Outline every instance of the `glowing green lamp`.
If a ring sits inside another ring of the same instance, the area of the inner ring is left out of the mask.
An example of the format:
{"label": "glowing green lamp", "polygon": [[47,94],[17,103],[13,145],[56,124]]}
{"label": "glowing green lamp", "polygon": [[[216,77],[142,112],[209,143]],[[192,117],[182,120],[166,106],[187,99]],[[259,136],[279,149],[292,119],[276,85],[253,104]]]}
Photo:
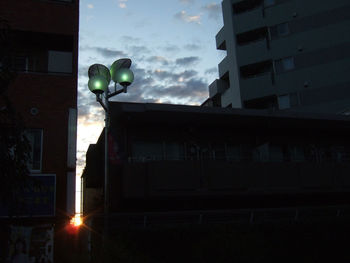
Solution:
{"label": "glowing green lamp", "polygon": [[109,84],[107,80],[104,76],[98,75],[91,77],[88,82],[88,86],[91,92],[95,93],[96,94],[100,94],[104,93],[107,89]]}
{"label": "glowing green lamp", "polygon": [[109,85],[111,78],[111,77],[109,69],[105,66],[101,64],[94,64],[89,67],[88,74],[89,78],[92,78],[94,76],[103,76],[106,80]]}
{"label": "glowing green lamp", "polygon": [[118,83],[124,87],[126,87],[130,85],[133,81],[134,79],[134,75],[132,71],[130,69],[126,68],[121,68],[117,70],[116,70],[112,76],[112,78],[114,82]]}

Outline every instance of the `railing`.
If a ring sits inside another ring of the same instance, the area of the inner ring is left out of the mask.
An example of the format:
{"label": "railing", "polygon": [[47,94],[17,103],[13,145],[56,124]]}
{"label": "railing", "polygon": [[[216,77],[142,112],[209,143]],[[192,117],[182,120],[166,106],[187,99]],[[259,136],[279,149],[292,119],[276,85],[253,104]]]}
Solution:
{"label": "railing", "polygon": [[[186,225],[215,224],[220,224],[224,223],[235,224],[250,224],[271,223],[286,222],[290,223],[297,222],[305,222],[322,221],[342,219],[347,221],[350,217],[350,206],[326,206],[324,207],[303,207],[281,208],[247,209],[207,211],[189,211],[167,212],[132,213],[116,213],[109,215],[110,227],[115,228],[129,226],[147,228],[145,227],[162,226]],[[103,214],[93,217],[103,219]]]}
{"label": "railing", "polygon": [[347,151],[336,157],[330,158],[326,158],[319,155],[311,156],[306,156],[303,158],[293,157],[287,159],[283,157],[272,157],[270,156],[266,159],[261,159],[253,157],[253,154],[251,157],[243,156],[231,155],[227,155],[224,157],[216,157],[213,155],[208,157],[204,157],[200,155],[193,157],[188,156],[170,157],[165,157],[162,155],[156,155],[140,157],[129,157],[127,160],[128,163],[144,163],[156,161],[206,161],[210,160],[215,161],[240,162],[246,162],[250,161],[255,162],[297,162],[320,163],[326,162],[341,163],[350,163],[350,152]]}

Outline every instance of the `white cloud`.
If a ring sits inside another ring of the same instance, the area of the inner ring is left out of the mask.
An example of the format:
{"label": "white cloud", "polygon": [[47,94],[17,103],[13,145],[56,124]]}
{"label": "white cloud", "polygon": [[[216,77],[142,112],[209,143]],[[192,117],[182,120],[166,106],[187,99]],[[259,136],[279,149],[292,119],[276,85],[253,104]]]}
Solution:
{"label": "white cloud", "polygon": [[201,24],[200,19],[201,19],[201,15],[200,14],[198,15],[194,15],[192,16],[187,14],[184,10],[180,12],[175,14],[175,18],[176,18],[188,23],[192,23]]}
{"label": "white cloud", "polygon": [[178,0],[182,3],[189,4],[191,3],[192,5],[194,2],[194,0]]}
{"label": "white cloud", "polygon": [[208,14],[209,18],[216,19],[216,20],[218,19],[222,16],[221,5],[220,5],[217,3],[211,3],[204,6],[202,6],[202,10],[206,11]]}
{"label": "white cloud", "polygon": [[118,0],[119,6],[119,7],[123,9],[127,7],[126,4],[126,2],[129,0]]}
{"label": "white cloud", "polygon": [[93,9],[94,7],[94,5],[92,4],[87,4],[87,6],[89,9]]}

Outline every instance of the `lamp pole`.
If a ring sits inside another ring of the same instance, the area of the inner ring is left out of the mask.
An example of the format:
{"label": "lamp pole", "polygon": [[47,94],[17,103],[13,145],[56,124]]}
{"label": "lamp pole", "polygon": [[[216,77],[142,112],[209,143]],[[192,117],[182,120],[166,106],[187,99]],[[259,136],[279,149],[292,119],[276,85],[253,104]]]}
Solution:
{"label": "lamp pole", "polygon": [[104,157],[105,155],[104,162],[104,210],[105,216],[107,216],[109,212],[109,179],[108,150],[108,144],[109,124],[109,109],[108,92],[108,88],[105,92],[105,148]]}
{"label": "lamp pole", "polygon": [[[134,77],[133,73],[130,69],[131,64],[131,60],[127,58],[115,60],[110,69],[105,66],[101,64],[95,64],[89,67],[88,73],[89,77],[89,81],[88,85],[91,92],[92,92],[96,95],[96,99],[101,105],[105,111],[105,130],[104,175],[104,224],[105,234],[108,234],[108,219],[110,202],[109,197],[109,171],[108,140],[110,120],[109,107],[109,98],[117,95],[121,93],[127,93],[127,88],[133,81]],[[114,85],[114,91],[111,93],[108,87],[111,79],[115,82]],[[117,84],[121,84],[122,88],[118,90],[117,88]],[[101,97],[104,95],[104,98]]]}

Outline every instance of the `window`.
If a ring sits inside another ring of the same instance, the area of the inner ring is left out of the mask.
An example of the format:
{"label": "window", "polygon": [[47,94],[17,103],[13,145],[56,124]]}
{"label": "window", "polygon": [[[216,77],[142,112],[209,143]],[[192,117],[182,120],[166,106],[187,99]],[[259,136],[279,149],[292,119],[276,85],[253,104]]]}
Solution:
{"label": "window", "polygon": [[52,50],[48,52],[48,72],[68,73],[72,73],[72,52],[56,51],[52,51]]}
{"label": "window", "polygon": [[143,141],[137,141],[132,144],[132,155],[134,160],[137,161],[143,161],[162,160],[163,158],[163,147],[161,142]]}
{"label": "window", "polygon": [[304,148],[300,145],[290,145],[289,144],[288,151],[290,158],[291,161],[297,161],[295,162],[305,161],[305,155]]}
{"label": "window", "polygon": [[175,142],[166,142],[165,147],[166,160],[182,160],[184,157],[184,149],[182,144]]}
{"label": "window", "polygon": [[275,66],[276,64],[276,71],[277,73],[281,73],[295,69],[294,58],[292,57],[288,57],[276,61]]}
{"label": "window", "polygon": [[225,160],[226,158],[225,144],[223,143],[213,143],[212,148],[214,156],[213,156],[215,160]]}
{"label": "window", "polygon": [[226,156],[227,160],[232,161],[239,161],[240,159],[240,146],[238,145],[227,145],[226,150]]}
{"label": "window", "polygon": [[282,146],[278,145],[272,145],[270,143],[269,148],[269,158],[271,162],[283,162],[284,158]]}
{"label": "window", "polygon": [[292,57],[287,57],[289,58],[285,58],[281,60],[283,69],[286,71],[287,71],[291,70],[295,68],[294,62],[294,58]]}
{"label": "window", "polygon": [[253,160],[259,162],[265,162],[269,161],[269,143],[265,143],[255,148],[253,152]]}
{"label": "window", "polygon": [[275,0],[264,0],[264,7],[269,7],[275,4]]}
{"label": "window", "polygon": [[290,98],[289,94],[285,95],[278,96],[278,103],[279,109],[286,109],[290,108]]}
{"label": "window", "polygon": [[270,30],[271,34],[271,38],[274,39],[285,36],[289,35],[290,33],[289,23],[285,22],[287,23],[282,23],[271,27]]}
{"label": "window", "polygon": [[25,131],[26,138],[27,138],[31,147],[30,156],[29,169],[33,172],[37,171],[41,171],[42,155],[42,130],[40,129],[29,129]]}
{"label": "window", "polygon": [[278,36],[285,36],[289,34],[290,33],[289,28],[289,24],[287,23],[283,23],[276,26]]}
{"label": "window", "polygon": [[291,107],[296,106],[300,105],[299,104],[299,96],[297,92],[293,92],[295,93],[290,93],[289,95],[290,101],[290,105]]}

